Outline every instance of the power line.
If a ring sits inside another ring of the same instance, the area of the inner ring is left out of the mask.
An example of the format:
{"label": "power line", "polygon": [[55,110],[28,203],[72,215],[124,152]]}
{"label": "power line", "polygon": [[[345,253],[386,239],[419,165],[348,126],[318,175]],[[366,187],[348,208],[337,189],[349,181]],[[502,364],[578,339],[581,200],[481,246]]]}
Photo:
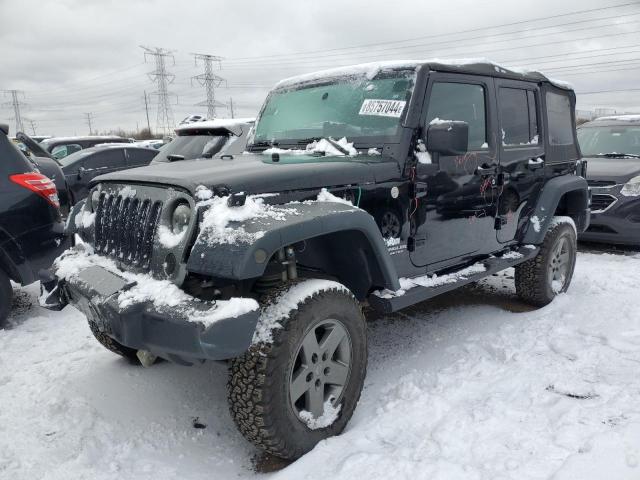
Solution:
{"label": "power line", "polygon": [[[409,42],[433,38],[440,38],[445,34],[429,34],[431,35],[422,36],[401,40],[363,44],[355,46],[345,47],[341,47],[330,49],[312,50],[297,52],[286,54],[278,54],[244,57],[231,57],[226,61],[229,63],[240,60],[252,60],[270,58],[278,58],[329,52],[356,49],[368,49],[372,47]],[[453,32],[449,35],[458,35],[468,33],[473,33],[485,30],[492,30],[505,27],[537,22],[570,16],[575,16],[583,14],[638,5],[636,1],[627,3],[571,12],[549,16],[535,18],[485,27],[480,27]]]}
{"label": "power line", "polygon": [[175,80],[175,75],[166,71],[166,59],[171,58],[175,66],[175,61],[172,51],[162,48],[141,46],[145,51],[145,62],[148,55],[152,56],[155,62],[156,69],[148,75],[157,84],[158,90],[152,93],[158,96],[158,105],[157,124],[156,129],[162,131],[165,135],[171,134],[175,125],[171,105],[169,99],[171,94],[168,89],[168,85]]}
{"label": "power line", "polygon": [[194,59],[196,66],[200,60],[204,67],[204,72],[198,75],[192,77],[192,81],[195,80],[201,85],[205,87],[206,96],[206,100],[195,105],[207,105],[207,118],[212,119],[216,117],[216,107],[226,106],[224,104],[215,100],[215,89],[227,81],[223,78],[213,73],[213,65],[215,61],[221,69],[221,63],[222,57],[206,54],[193,53]]}

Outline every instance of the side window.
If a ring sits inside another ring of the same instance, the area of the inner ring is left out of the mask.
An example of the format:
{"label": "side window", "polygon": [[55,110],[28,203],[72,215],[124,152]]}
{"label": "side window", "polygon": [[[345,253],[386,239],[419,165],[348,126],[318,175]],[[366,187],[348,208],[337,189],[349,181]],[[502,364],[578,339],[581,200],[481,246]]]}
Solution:
{"label": "side window", "polygon": [[485,89],[482,85],[458,83],[438,82],[433,85],[429,101],[426,123],[427,125],[436,118],[443,120],[464,121],[469,125],[469,150],[476,150],[487,148],[486,133],[486,122]]}
{"label": "side window", "polygon": [[69,155],[82,149],[82,147],[78,144],[68,144],[64,145],[58,145],[52,148],[51,155],[56,159],[61,159]]}
{"label": "side window", "polygon": [[117,150],[103,151],[90,156],[84,161],[84,168],[90,170],[99,170],[117,168],[123,168],[125,165],[123,150],[119,149]]}
{"label": "side window", "polygon": [[136,166],[145,165],[149,164],[158,152],[157,150],[153,149],[127,149],[127,166]]}
{"label": "side window", "polygon": [[547,115],[548,117],[549,141],[551,145],[570,145],[574,143],[573,128],[573,123],[571,113],[571,107],[570,100],[568,96],[547,91],[546,96]]}
{"label": "side window", "polygon": [[501,87],[498,94],[502,141],[503,146],[511,146],[534,145],[538,145],[538,134],[535,96],[534,92],[528,90],[515,88]]}

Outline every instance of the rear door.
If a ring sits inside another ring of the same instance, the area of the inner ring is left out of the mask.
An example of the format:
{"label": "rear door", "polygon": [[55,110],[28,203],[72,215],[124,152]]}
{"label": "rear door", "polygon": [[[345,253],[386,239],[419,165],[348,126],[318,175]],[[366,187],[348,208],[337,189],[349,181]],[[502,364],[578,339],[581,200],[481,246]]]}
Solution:
{"label": "rear door", "polygon": [[518,227],[528,220],[543,184],[545,158],[544,143],[540,133],[540,93],[537,84],[501,79],[496,79],[495,83],[498,106],[498,114],[501,137],[499,144],[500,174],[501,188],[498,207],[498,216],[496,236],[500,243],[506,243],[514,240]]}

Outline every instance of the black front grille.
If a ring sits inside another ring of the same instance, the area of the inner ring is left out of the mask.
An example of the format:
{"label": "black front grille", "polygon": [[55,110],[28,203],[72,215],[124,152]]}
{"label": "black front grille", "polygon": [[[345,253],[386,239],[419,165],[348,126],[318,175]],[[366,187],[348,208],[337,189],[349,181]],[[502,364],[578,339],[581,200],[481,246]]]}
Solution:
{"label": "black front grille", "polygon": [[588,186],[593,187],[607,187],[611,186],[616,185],[616,181],[596,180],[588,180]]}
{"label": "black front grille", "polygon": [[613,204],[616,200],[616,198],[610,195],[604,194],[593,194],[591,202],[591,211],[599,211],[604,210]]}
{"label": "black front grille", "polygon": [[149,269],[152,255],[153,241],[159,221],[162,208],[162,204],[159,200],[154,202],[148,199],[140,199],[129,196],[115,195],[102,192],[96,212],[95,227],[95,248],[97,252],[110,256],[126,264],[143,269]]}

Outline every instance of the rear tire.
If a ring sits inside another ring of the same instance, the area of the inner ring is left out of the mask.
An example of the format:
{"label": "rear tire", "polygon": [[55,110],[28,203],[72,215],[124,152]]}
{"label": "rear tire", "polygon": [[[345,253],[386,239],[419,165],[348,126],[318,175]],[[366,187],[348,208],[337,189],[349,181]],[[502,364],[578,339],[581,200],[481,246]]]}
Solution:
{"label": "rear tire", "polygon": [[12,307],[12,303],[13,291],[9,278],[5,272],[0,269],[0,328],[4,327]]}
{"label": "rear tire", "polygon": [[276,456],[287,459],[296,459],[309,451],[321,440],[341,433],[351,417],[360,397],[366,372],[367,356],[366,324],[359,304],[349,291],[336,284],[305,298],[295,298],[296,294],[285,296],[304,281],[273,291],[263,304],[263,314],[270,305],[280,305],[285,308],[292,308],[287,317],[278,322],[283,326],[272,330],[273,341],[255,344],[242,356],[231,361],[228,388],[228,398],[231,415],[236,425],[245,438],[260,448]]}
{"label": "rear tire", "polygon": [[566,292],[571,282],[575,266],[577,250],[577,242],[575,229],[569,223],[557,223],[548,230],[541,246],[540,251],[536,257],[515,267],[515,280],[516,292],[523,301],[538,307],[542,307],[550,303],[558,294]]}
{"label": "rear tire", "polygon": [[89,327],[93,335],[100,344],[108,350],[129,360],[133,364],[140,364],[136,354],[137,350],[124,346],[100,330],[97,324],[88,318]]}

